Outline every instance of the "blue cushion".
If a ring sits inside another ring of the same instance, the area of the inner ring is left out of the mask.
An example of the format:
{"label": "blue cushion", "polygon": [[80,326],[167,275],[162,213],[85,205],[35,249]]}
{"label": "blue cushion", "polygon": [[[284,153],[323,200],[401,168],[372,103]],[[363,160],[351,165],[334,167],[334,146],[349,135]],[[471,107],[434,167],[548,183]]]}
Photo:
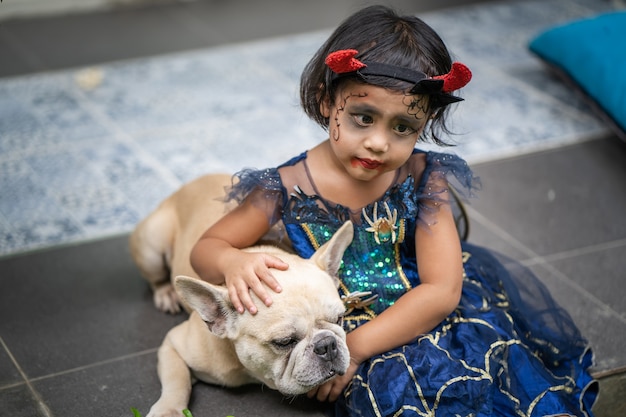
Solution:
{"label": "blue cushion", "polygon": [[580,87],[582,91],[592,98],[617,126],[620,136],[626,134],[626,11],[609,13],[551,28],[542,33],[530,42],[529,47],[532,52],[548,63],[560,69]]}

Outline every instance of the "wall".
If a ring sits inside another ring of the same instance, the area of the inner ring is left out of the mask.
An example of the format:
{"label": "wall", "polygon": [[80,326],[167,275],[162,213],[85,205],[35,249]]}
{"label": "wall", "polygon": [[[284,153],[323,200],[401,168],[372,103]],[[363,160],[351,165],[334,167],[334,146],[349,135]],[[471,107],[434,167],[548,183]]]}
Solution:
{"label": "wall", "polygon": [[[2,0],[0,3],[0,20],[5,20],[10,18],[31,17],[81,12],[85,12],[138,4],[145,3],[152,0]],[[161,0],[153,0],[156,2]]]}

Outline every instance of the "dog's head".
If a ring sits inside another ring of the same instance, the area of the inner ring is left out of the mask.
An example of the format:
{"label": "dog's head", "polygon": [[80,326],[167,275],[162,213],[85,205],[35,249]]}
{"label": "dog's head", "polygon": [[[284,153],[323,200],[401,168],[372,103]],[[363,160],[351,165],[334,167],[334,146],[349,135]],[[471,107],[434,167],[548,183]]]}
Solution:
{"label": "dog's head", "polygon": [[283,289],[281,293],[272,293],[273,303],[269,308],[252,295],[259,310],[256,315],[237,313],[230,301],[226,289],[193,278],[177,277],[175,284],[180,296],[207,324],[211,332],[218,336],[232,341],[240,361],[250,374],[269,386],[287,395],[302,394],[331,378],[346,371],[349,364],[349,353],[341,323],[345,308],[338,294],[336,274],[345,250],[353,238],[352,224],[348,222],[308,260],[269,247],[253,248],[249,250],[268,252],[285,260],[290,265],[286,271],[271,270]]}

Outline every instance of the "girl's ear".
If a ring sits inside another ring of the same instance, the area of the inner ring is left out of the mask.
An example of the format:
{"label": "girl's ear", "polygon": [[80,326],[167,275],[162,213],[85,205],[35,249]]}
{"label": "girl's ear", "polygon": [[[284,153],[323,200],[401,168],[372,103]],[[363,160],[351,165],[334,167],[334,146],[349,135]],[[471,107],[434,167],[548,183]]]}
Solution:
{"label": "girl's ear", "polygon": [[323,85],[320,85],[320,88],[317,97],[319,103],[320,109],[320,113],[323,117],[328,118],[330,117],[330,99],[328,95],[327,93],[326,95],[325,89]]}
{"label": "girl's ear", "polygon": [[327,95],[322,100],[320,100],[320,112],[322,116],[328,119],[330,116],[330,101]]}

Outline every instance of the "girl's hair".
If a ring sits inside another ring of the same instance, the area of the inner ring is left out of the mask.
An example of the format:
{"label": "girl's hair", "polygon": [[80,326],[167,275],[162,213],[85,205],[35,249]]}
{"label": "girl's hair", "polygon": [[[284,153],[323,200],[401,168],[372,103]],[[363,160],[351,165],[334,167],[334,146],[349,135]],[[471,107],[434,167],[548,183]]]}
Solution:
{"label": "girl's hair", "polygon": [[[331,83],[332,71],[324,62],[330,52],[347,49],[355,49],[359,52],[357,56],[358,60],[388,64],[420,71],[429,76],[447,74],[451,70],[452,61],[446,46],[436,32],[419,18],[412,16],[400,16],[390,8],[383,6],[370,6],[359,11],[346,19],[331,35],[315,54],[306,66],[301,76],[300,93],[301,105],[308,116],[326,130],[329,126],[329,120],[321,114],[320,105],[321,101],[327,98],[333,100],[341,84],[348,79],[364,82],[356,77],[341,77]],[[451,133],[444,122],[448,110],[446,106],[436,110],[430,122],[430,138],[438,145],[450,145],[440,139],[440,133]],[[368,84],[405,92],[413,86],[409,83],[386,77],[371,76],[366,79]],[[428,137],[422,132],[422,141]]]}

